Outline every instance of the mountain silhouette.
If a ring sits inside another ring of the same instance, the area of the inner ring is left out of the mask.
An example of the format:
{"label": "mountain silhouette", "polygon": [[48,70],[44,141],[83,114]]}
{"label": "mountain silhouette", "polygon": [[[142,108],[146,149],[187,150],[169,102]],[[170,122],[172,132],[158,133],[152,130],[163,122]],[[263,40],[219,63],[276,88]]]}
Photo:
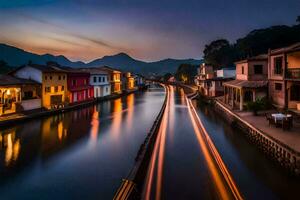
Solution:
{"label": "mountain silhouette", "polygon": [[6,62],[10,66],[17,67],[26,64],[30,62],[37,64],[44,64],[49,61],[56,62],[63,66],[78,67],[94,67],[107,65],[118,69],[124,71],[128,71],[136,73],[145,74],[152,74],[150,73],[163,74],[169,72],[174,73],[179,65],[185,63],[189,64],[198,65],[202,63],[202,60],[188,59],[166,59],[154,62],[146,62],[134,59],[125,53],[120,53],[115,55],[107,56],[94,60],[88,63],[80,62],[82,61],[74,62],[70,61],[69,59],[62,55],[56,56],[49,54],[40,55],[28,52],[16,47],[11,46],[4,44],[0,44],[0,59]]}

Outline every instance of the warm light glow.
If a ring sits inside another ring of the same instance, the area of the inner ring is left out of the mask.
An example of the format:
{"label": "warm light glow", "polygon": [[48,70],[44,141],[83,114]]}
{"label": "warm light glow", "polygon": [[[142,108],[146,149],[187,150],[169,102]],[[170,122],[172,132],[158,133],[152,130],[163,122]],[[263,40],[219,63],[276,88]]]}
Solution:
{"label": "warm light glow", "polygon": [[97,142],[99,129],[99,123],[100,125],[99,116],[99,112],[97,110],[96,104],[93,109],[93,112],[91,124],[90,139],[90,140],[94,145]]}
{"label": "warm light glow", "polygon": [[13,141],[15,136],[15,132],[11,133],[10,132],[7,136],[7,144],[5,158],[5,163],[7,167],[12,161],[16,161],[19,155],[20,149],[20,140],[18,139],[15,141]]}

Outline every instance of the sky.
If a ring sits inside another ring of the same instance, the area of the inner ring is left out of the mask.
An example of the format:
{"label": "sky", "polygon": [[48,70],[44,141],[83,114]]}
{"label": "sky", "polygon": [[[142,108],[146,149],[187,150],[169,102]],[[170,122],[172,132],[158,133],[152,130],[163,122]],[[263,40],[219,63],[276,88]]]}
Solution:
{"label": "sky", "polygon": [[55,55],[63,55],[75,62],[79,60],[86,62],[108,55],[124,52],[135,58],[146,61],[154,61],[166,58],[202,58],[205,45],[216,39],[225,38],[232,42],[239,38],[245,36],[250,30],[281,24],[292,25],[296,23],[296,18],[300,13],[300,0],[294,0],[163,0],[0,0],[0,43],[12,45],[34,53],[42,54],[49,53]]}

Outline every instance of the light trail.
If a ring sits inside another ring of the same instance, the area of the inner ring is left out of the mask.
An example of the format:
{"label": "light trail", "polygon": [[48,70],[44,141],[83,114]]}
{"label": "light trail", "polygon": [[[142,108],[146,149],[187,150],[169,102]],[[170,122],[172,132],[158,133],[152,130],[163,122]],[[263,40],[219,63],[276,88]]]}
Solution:
{"label": "light trail", "polygon": [[[166,132],[168,120],[169,107],[170,101],[170,88],[167,86],[162,85],[164,86],[167,97],[165,113],[164,111],[162,122],[160,125],[158,132],[157,140],[156,140],[149,167],[145,184],[145,190],[143,195],[144,199],[149,200],[151,199],[151,194],[153,182],[155,167],[156,163],[158,164],[156,188],[156,199],[160,199],[161,194],[161,190],[163,173],[163,168],[164,154],[165,146]],[[158,162],[156,162],[156,161],[158,157]]]}
{"label": "light trail", "polygon": [[[223,161],[212,141],[209,136],[198,115],[193,105],[192,104],[191,100],[186,97],[186,101],[187,103],[190,116],[196,136],[202,151],[206,160],[214,182],[220,195],[222,199],[231,199],[232,195],[237,200],[243,199],[233,179]],[[227,188],[230,188],[231,193],[228,192]],[[220,175],[219,171],[221,172],[222,176]],[[223,180],[225,180],[225,184]]]}

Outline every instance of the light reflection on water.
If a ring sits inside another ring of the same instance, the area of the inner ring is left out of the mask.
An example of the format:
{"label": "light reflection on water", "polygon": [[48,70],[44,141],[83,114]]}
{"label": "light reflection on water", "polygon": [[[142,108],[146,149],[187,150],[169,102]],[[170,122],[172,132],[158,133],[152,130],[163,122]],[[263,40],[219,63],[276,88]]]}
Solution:
{"label": "light reflection on water", "polygon": [[[121,182],[131,169],[137,152],[161,107],[164,99],[164,93],[163,89],[146,92],[141,92],[81,109],[45,118],[32,120],[0,131],[0,199],[82,199],[83,195],[86,199],[112,199],[114,193]],[[14,192],[17,187],[19,192]]]}

